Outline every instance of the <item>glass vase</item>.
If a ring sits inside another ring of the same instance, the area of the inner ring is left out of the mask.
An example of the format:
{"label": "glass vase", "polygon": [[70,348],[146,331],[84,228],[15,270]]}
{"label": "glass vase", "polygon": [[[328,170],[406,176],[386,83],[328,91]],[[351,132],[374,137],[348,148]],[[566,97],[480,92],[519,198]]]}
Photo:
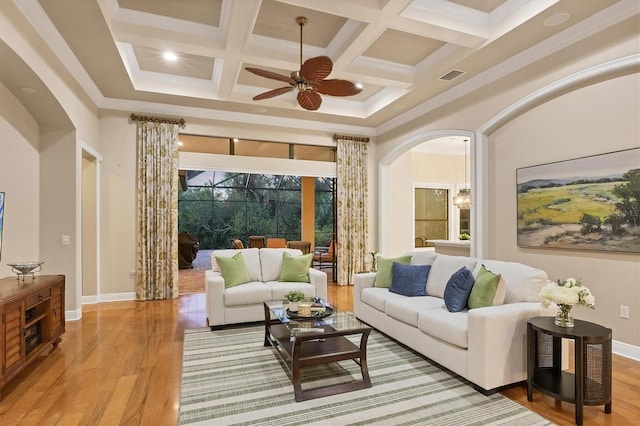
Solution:
{"label": "glass vase", "polygon": [[570,328],[574,326],[574,320],[571,314],[572,305],[564,304],[558,304],[558,311],[555,317],[555,324],[561,327]]}

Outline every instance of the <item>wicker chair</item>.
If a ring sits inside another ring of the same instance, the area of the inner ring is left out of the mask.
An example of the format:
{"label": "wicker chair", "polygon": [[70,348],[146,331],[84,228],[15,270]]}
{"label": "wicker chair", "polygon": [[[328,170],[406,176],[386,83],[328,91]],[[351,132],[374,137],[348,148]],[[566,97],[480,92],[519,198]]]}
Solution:
{"label": "wicker chair", "polygon": [[262,236],[250,236],[249,239],[249,248],[265,248],[266,246],[266,237]]}
{"label": "wicker chair", "polygon": [[311,252],[311,243],[307,241],[288,241],[287,243],[287,247],[291,249],[297,249],[301,250],[303,254],[307,254]]}
{"label": "wicker chair", "polygon": [[314,265],[322,269],[323,266],[327,267],[331,267],[335,259],[335,245],[333,240],[330,244],[326,252],[316,251],[313,258]]}
{"label": "wicker chair", "polygon": [[233,241],[233,245],[235,249],[244,249],[244,245],[242,241],[240,239],[236,239]]}
{"label": "wicker chair", "polygon": [[282,238],[267,238],[266,243],[266,247],[269,248],[285,248],[287,247],[286,243],[286,239]]}

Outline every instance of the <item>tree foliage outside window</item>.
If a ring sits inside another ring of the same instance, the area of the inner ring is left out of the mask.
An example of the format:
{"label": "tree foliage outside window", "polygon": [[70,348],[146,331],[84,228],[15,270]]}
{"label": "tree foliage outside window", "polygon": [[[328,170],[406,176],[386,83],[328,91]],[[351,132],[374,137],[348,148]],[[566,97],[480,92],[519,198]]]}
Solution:
{"label": "tree foliage outside window", "polygon": [[[198,239],[201,249],[215,249],[232,247],[232,240],[241,239],[246,247],[249,235],[259,235],[290,240],[299,240],[301,233],[301,192],[300,177],[284,175],[268,175],[211,171],[187,171],[183,184],[186,183],[179,197],[179,230],[189,232]],[[321,225],[322,229],[333,228],[332,209],[328,209],[329,218],[318,216],[318,207],[316,207],[316,223]],[[331,191],[320,190],[316,186],[316,203],[327,203],[327,195],[331,201]],[[319,233],[316,224],[316,235],[324,235],[324,231]],[[322,214],[327,214],[327,209],[321,208]]]}

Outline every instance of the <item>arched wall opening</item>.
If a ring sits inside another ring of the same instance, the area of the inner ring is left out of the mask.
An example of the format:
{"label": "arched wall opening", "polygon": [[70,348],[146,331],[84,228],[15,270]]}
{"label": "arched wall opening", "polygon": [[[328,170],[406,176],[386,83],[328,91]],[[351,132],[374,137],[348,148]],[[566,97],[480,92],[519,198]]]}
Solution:
{"label": "arched wall opening", "polygon": [[[378,167],[379,183],[379,216],[378,229],[379,251],[382,255],[392,256],[413,250],[414,246],[413,219],[413,179],[411,175],[410,158],[407,154],[415,147],[433,140],[450,137],[461,137],[469,140],[470,147],[470,181],[472,195],[474,191],[474,163],[473,159],[474,141],[474,133],[470,131],[457,129],[431,131],[419,134],[405,140],[388,153],[379,163]],[[471,228],[473,234],[474,220],[474,201],[472,196],[471,217]],[[471,253],[473,253],[474,240],[471,239]],[[463,179],[460,179],[456,184],[461,183]]]}

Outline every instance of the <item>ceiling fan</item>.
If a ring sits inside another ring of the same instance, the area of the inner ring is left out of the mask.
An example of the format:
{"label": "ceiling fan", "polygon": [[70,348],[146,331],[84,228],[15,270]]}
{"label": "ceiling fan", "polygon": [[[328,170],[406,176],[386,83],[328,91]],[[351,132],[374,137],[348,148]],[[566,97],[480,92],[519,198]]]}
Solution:
{"label": "ceiling fan", "polygon": [[348,80],[334,79],[325,79],[331,73],[333,65],[331,59],[325,55],[307,59],[303,64],[302,59],[302,40],[303,26],[308,22],[307,17],[296,17],[296,21],[300,27],[300,70],[292,72],[287,76],[256,68],[245,67],[246,70],[256,75],[288,83],[290,85],[262,93],[254,97],[253,100],[261,100],[271,98],[298,89],[297,100],[300,106],[307,110],[317,110],[322,102],[320,94],[335,96],[352,96],[361,92],[362,87]]}

